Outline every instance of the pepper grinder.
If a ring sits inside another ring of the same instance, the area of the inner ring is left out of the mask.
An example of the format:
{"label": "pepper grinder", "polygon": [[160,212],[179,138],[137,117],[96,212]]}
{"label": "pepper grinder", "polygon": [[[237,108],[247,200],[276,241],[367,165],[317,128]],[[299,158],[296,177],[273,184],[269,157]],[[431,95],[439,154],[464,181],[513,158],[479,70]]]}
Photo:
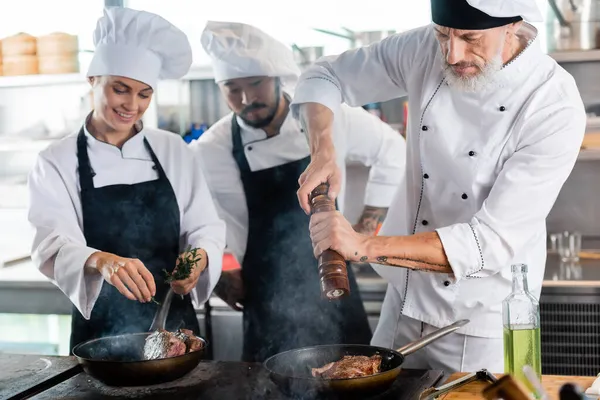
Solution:
{"label": "pepper grinder", "polygon": [[[338,299],[349,294],[350,292],[346,263],[345,258],[335,251],[328,249],[321,254],[318,259],[318,266],[321,290],[322,297],[331,300]],[[329,183],[322,183],[312,191],[309,198],[311,206],[311,214],[336,210],[335,201],[328,197]]]}

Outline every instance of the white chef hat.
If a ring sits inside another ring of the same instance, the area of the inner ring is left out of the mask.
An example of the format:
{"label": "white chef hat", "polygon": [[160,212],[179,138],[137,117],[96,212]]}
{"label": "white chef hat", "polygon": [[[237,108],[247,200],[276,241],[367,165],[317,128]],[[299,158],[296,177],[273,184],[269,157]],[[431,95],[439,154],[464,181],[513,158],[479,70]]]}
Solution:
{"label": "white chef hat", "polygon": [[158,79],[178,79],[187,73],[192,63],[192,53],[190,44],[187,37],[183,32],[166,20],[155,14],[122,7],[113,7],[104,10],[104,15],[98,20],[93,39],[95,47],[95,52],[87,74],[88,77],[108,75],[121,76],[140,81],[155,89]]}
{"label": "white chef hat", "polygon": [[201,42],[204,49],[212,59],[215,81],[220,82],[232,79],[259,76],[279,77],[286,84],[294,84],[300,75],[300,70],[295,61],[291,48],[273,38],[257,28],[243,23],[209,21],[204,30],[201,37]]}
{"label": "white chef hat", "polygon": [[451,28],[470,30],[487,29],[505,25],[522,20],[533,22],[539,22],[544,20],[535,0],[431,0],[431,9],[433,22],[439,25]]}

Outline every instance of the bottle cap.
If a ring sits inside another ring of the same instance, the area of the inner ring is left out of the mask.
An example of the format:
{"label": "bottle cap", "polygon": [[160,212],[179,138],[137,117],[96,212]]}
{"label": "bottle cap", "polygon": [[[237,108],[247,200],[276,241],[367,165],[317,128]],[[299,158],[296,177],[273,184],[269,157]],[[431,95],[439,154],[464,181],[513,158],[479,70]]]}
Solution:
{"label": "bottle cap", "polygon": [[511,267],[512,273],[526,273],[528,272],[528,268],[526,264],[513,264]]}

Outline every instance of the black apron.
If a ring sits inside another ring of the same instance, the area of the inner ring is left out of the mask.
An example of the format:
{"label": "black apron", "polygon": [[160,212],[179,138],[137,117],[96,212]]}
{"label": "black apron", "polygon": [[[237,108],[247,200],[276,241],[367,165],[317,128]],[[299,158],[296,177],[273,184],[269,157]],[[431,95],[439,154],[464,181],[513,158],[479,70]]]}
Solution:
{"label": "black apron", "polygon": [[233,155],[240,170],[249,216],[249,228],[246,252],[242,264],[242,276],[246,292],[243,315],[244,342],[243,347],[243,361],[261,362],[270,356],[290,349],[321,344],[370,344],[371,331],[354,275],[348,265],[351,294],[348,298],[330,302],[321,298],[317,261],[314,256],[309,233],[309,218],[300,207],[297,200],[298,178],[310,162],[310,157],[260,171],[251,171],[244,152],[239,125],[234,115],[232,122]]}
{"label": "black apron", "polygon": [[[120,184],[94,188],[93,181],[94,172],[91,167],[87,150],[87,139],[82,128],[77,139],[78,170],[81,189],[81,199],[83,218],[83,232],[88,246],[122,257],[139,259],[153,275],[156,283],[156,300],[161,302],[169,288],[164,276],[163,269],[171,272],[174,268],[179,252],[180,224],[179,209],[174,191],[161,165],[145,137],[144,145],[151,157],[159,179],[130,185]],[[85,320],[75,307],[72,313],[71,348],[79,343],[96,338],[127,333],[148,332],[158,307],[154,302],[144,303],[127,299],[114,286],[104,282],[99,296],[93,308],[90,320]],[[174,330],[181,328],[191,329],[199,335],[199,325],[189,294],[183,297],[174,295],[165,329]]]}

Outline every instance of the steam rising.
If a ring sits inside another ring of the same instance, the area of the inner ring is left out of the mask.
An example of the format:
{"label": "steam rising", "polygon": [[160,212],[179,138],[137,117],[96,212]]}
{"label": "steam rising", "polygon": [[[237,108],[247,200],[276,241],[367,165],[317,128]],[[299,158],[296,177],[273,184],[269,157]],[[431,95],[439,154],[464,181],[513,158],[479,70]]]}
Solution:
{"label": "steam rising", "polygon": [[[312,254],[312,246],[307,242],[297,243],[297,229],[292,218],[277,218],[272,228],[264,234],[264,252],[285,252],[286,265],[275,265],[270,272],[257,277],[255,271],[247,271],[244,277],[246,287],[258,283],[264,292],[256,294],[257,300],[266,303],[264,311],[278,322],[278,326],[257,326],[257,334],[271,350],[264,354],[259,354],[259,361],[263,361],[270,356],[282,351],[302,347],[327,344],[369,344],[371,333],[361,300],[357,304],[361,309],[353,309],[349,302],[349,298],[328,301],[321,298],[320,285],[318,273],[318,263]],[[360,318],[361,313],[364,318],[364,323],[358,327],[349,323],[350,319]],[[273,248],[268,246],[269,238],[277,238],[278,248]],[[359,296],[357,285],[352,285],[351,290],[354,296]],[[249,298],[249,303],[255,299]]]}

